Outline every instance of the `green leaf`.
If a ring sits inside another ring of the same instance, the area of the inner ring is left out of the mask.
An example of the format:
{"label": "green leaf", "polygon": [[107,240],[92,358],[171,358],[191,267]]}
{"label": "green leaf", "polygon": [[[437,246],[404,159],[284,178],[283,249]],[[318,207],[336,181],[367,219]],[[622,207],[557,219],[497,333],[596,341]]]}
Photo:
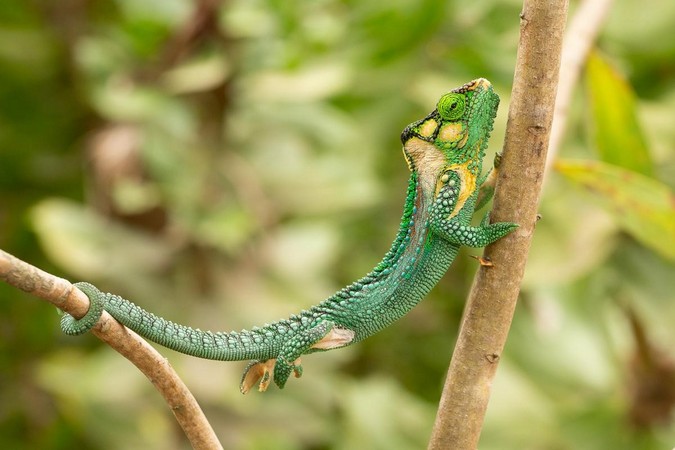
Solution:
{"label": "green leaf", "polygon": [[587,62],[585,75],[591,110],[591,117],[590,124],[595,145],[603,161],[647,175],[653,175],[652,161],[637,117],[635,95],[630,86],[617,70],[613,67],[596,52],[591,54]]}
{"label": "green leaf", "polygon": [[619,225],[627,232],[643,244],[671,260],[675,260],[675,195],[667,185],[638,173],[610,164],[599,162],[566,160],[558,162],[555,167],[571,181],[580,185],[592,192],[615,217]]}
{"label": "green leaf", "polygon": [[31,222],[46,254],[60,267],[80,279],[109,279],[117,277],[128,281],[142,278],[161,271],[170,259],[173,251],[158,238],[153,238],[111,221],[97,214],[81,204],[66,199],[56,198],[47,198],[37,203],[31,210]]}

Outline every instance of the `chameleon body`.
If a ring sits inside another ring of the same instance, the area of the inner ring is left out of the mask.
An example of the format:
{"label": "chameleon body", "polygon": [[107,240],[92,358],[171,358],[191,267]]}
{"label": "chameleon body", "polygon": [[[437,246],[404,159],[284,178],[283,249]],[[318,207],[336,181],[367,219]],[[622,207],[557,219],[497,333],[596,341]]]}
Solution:
{"label": "chameleon body", "polygon": [[298,377],[303,373],[299,360],[304,354],[343,347],[358,342],[388,326],[411,310],[434,286],[447,271],[461,246],[482,247],[499,239],[518,226],[507,222],[489,224],[487,214],[479,226],[470,225],[474,210],[490,199],[488,194],[477,203],[479,187],[488,177],[481,175],[482,161],[500,99],[486,79],[476,79],[441,97],[435,110],[426,117],[407,126],[401,136],[405,158],[411,171],[401,224],[393,244],[380,263],[369,273],[315,306],[276,323],[238,332],[213,332],[194,329],[161,318],[116,295],[103,293],[88,283],[75,284],[90,298],[91,305],[87,314],[79,321],[68,315],[63,315],[62,328],[66,334],[79,334],[87,331],[96,323],[103,309],[124,325],[151,341],[186,354],[214,360],[252,360],[244,373],[240,389],[244,394],[256,383],[263,392],[272,380],[282,389],[291,373]]}

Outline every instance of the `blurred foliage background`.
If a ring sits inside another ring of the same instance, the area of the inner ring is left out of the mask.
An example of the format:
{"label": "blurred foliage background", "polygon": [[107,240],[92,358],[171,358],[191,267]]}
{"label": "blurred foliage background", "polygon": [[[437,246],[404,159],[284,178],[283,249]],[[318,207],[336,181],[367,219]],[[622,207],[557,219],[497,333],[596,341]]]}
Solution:
{"label": "blurred foliage background", "polygon": [[[87,280],[169,318],[204,329],[238,329],[275,320],[315,303],[369,270],[383,256],[398,228],[408,172],[400,152],[399,131],[431,110],[441,94],[479,75],[491,79],[503,101],[490,148],[501,148],[519,30],[519,1],[449,1],[153,0],[86,1],[4,0],[0,5],[0,247],[41,268],[74,281]],[[673,406],[675,402],[675,200],[675,42],[672,38],[675,3],[661,0],[647,8],[636,0],[616,2],[575,95],[565,142],[547,182],[520,303],[496,382],[481,442],[481,449],[671,449],[675,444]],[[237,390],[243,363],[207,362],[162,349],[201,403],[226,449],[417,449],[426,447],[461,314],[480,251],[464,249],[440,286],[405,319],[358,346],[305,358],[305,376],[278,390],[242,397]],[[16,449],[189,448],[171,414],[150,384],[128,362],[90,336],[75,339],[62,336],[53,307],[0,284],[0,447]]]}

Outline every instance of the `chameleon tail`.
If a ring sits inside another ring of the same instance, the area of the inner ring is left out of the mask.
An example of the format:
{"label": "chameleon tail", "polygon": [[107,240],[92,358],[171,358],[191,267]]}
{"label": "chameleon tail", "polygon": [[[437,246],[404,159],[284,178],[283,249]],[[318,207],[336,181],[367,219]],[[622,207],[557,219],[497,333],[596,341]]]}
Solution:
{"label": "chameleon tail", "polygon": [[278,354],[278,340],[272,330],[277,330],[282,324],[276,324],[253,330],[234,333],[203,331],[169,321],[147,311],[135,304],[119,296],[102,292],[89,283],[75,283],[74,285],[88,296],[91,302],[90,309],[84,317],[78,320],[67,314],[61,319],[61,328],[67,335],[77,335],[87,332],[96,324],[104,309],[122,324],[149,340],[178,352],[206,359],[229,361],[252,359],[265,360]]}

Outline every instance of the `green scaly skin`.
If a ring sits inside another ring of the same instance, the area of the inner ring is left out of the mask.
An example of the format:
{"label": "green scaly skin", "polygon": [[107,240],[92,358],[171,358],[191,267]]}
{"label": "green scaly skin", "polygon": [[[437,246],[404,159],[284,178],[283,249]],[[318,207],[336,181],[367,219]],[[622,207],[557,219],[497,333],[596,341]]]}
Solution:
{"label": "green scaly skin", "polygon": [[[182,353],[214,360],[253,360],[244,373],[240,389],[244,394],[258,382],[261,392],[267,388],[272,377],[281,389],[291,374],[299,377],[303,371],[298,359],[301,355],[343,347],[358,342],[388,326],[411,310],[435,285],[449,268],[461,246],[482,247],[499,239],[518,227],[512,223],[489,223],[487,214],[478,227],[470,224],[476,205],[479,189],[487,177],[480,175],[484,153],[500,100],[486,79],[477,79],[441,97],[435,110],[423,119],[407,126],[401,136],[404,153],[411,172],[400,229],[390,249],[379,264],[368,274],[317,305],[279,322],[239,332],[214,332],[197,330],[165,320],[116,295],[103,293],[89,283],[76,284],[90,299],[91,305],[87,314],[79,320],[64,314],[61,327],[66,334],[82,334],[94,326],[104,309],[120,322],[147,339]],[[480,199],[481,206],[491,197],[489,192]]]}

